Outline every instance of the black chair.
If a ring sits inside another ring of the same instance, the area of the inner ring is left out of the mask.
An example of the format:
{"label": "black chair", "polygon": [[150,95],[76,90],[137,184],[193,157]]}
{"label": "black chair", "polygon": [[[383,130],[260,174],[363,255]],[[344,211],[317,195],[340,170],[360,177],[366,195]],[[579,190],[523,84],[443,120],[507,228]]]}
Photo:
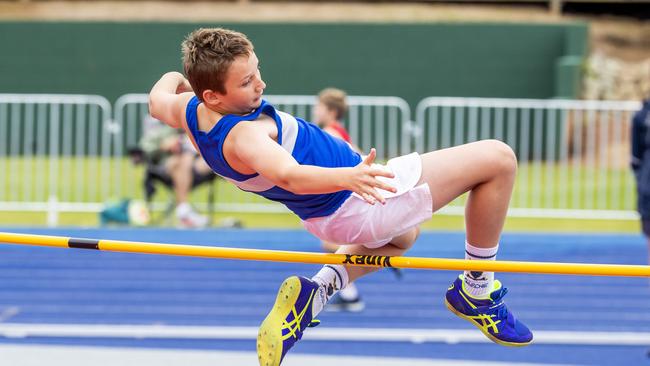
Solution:
{"label": "black chair", "polygon": [[[166,171],[164,166],[146,158],[144,152],[139,148],[132,148],[128,150],[132,161],[136,165],[141,164],[145,164],[144,192],[145,200],[152,214],[151,225],[158,225],[164,220],[170,217],[174,210],[176,205],[175,199],[173,195],[173,183],[172,178]],[[211,171],[204,173],[199,172],[192,168],[193,177],[191,191],[203,184],[208,184],[208,195],[207,199],[208,209],[208,226],[213,225],[214,211],[214,204],[216,197],[215,186],[215,182],[218,176]],[[160,184],[171,193],[172,197],[170,202],[167,206],[162,215],[156,218],[153,214],[152,206],[153,198]]]}

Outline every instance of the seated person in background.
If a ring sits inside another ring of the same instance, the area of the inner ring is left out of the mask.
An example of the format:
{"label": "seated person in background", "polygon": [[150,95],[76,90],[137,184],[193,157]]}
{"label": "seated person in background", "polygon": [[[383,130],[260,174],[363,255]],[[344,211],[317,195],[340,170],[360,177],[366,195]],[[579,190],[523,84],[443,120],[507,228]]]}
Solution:
{"label": "seated person in background", "polygon": [[[351,143],[351,139],[346,129],[341,123],[342,118],[344,117],[348,109],[346,93],[342,90],[334,88],[326,88],[319,93],[318,100],[313,112],[313,121],[326,132],[335,137],[340,138],[352,146],[355,151],[359,152],[359,149]],[[363,310],[365,306],[354,283],[349,283],[348,286],[338,292],[327,304],[326,310],[333,311],[346,311],[357,312]],[[338,250],[339,245],[322,241],[322,247],[325,252],[334,253]]]}
{"label": "seated person in background", "polygon": [[149,162],[163,168],[165,172],[172,178],[176,206],[175,212],[179,227],[192,228],[205,227],[208,223],[208,218],[194,211],[188,201],[188,196],[192,188],[193,170],[202,174],[211,172],[210,168],[199,155],[183,130],[177,130],[149,116],[145,120],[145,132],[139,144]]}

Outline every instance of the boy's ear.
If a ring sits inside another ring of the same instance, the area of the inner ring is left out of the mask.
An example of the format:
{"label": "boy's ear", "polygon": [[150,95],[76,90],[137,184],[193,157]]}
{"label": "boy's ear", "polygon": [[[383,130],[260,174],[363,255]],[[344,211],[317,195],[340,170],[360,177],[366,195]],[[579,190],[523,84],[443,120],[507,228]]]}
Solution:
{"label": "boy's ear", "polygon": [[221,95],[216,92],[209,89],[207,89],[203,91],[202,96],[203,100],[208,104],[212,105],[216,105],[220,103],[220,99],[219,96]]}

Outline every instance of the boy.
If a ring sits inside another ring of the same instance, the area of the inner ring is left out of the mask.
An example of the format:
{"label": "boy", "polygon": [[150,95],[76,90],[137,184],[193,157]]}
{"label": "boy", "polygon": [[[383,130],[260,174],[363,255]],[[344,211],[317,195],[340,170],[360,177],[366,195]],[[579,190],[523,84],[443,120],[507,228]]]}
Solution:
{"label": "boy", "polygon": [[[314,121],[318,126],[331,135],[339,138],[351,144],[351,139],[348,132],[340,122],[345,115],[348,108],[346,100],[347,95],[343,90],[332,88],[326,88],[321,91],[318,96],[318,101],[314,108],[313,117]],[[354,150],[359,150],[355,146]]]}
{"label": "boy", "polygon": [[[154,117],[176,127],[184,128],[203,157],[214,171],[240,188],[284,204],[301,218],[306,229],[322,240],[344,245],[336,253],[393,256],[402,255],[414,244],[419,232],[418,225],[431,217],[434,212],[465,192],[471,191],[466,208],[466,259],[494,260],[515,179],[516,159],[512,149],[497,140],[483,141],[422,154],[413,153],[390,160],[386,166],[373,165],[376,153],[374,149],[364,158],[351,149],[348,144],[327,134],[314,125],[279,111],[261,99],[265,84],[261,77],[258,60],[250,41],[241,33],[217,28],[196,30],[183,41],[183,62],[188,81],[179,73],[166,73],[153,87],[150,94],[150,111]],[[377,269],[326,264],[313,278],[291,276],[282,283],[274,305],[260,327],[257,343],[259,365],[277,366],[307,327],[317,325],[315,318],[330,297],[350,282]],[[451,311],[475,325],[490,339],[503,345],[522,346],[532,342],[532,333],[510,313],[502,300],[506,292],[492,272],[466,272],[447,289],[445,303]]]}

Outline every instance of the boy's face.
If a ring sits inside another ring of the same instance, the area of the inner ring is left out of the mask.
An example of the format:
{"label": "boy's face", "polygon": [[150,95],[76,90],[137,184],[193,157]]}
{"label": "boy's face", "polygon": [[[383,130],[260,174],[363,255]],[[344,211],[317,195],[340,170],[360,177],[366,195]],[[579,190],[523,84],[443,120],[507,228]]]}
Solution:
{"label": "boy's face", "polygon": [[219,101],[217,107],[221,111],[236,114],[246,114],[260,106],[262,94],[266,85],[261,78],[258,59],[253,51],[249,56],[241,56],[236,58],[232,63],[226,75],[225,85],[226,94],[214,92]]}
{"label": "boy's face", "polygon": [[319,101],[315,106],[313,110],[313,122],[322,127],[330,123],[331,121],[336,120],[335,111],[330,109],[323,103]]}

